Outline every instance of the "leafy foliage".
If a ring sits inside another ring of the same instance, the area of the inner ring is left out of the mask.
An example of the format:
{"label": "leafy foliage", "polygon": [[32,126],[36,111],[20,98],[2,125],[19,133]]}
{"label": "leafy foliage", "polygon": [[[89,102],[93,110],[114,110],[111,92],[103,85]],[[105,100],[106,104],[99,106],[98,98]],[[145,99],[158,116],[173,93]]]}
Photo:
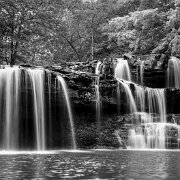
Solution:
{"label": "leafy foliage", "polygon": [[120,56],[125,53],[130,52],[137,55],[144,55],[162,52],[169,55],[174,54],[178,55],[179,47],[180,19],[180,0],[95,0],[28,0],[0,0],[0,59],[1,63],[14,64],[25,63],[49,65],[58,64],[63,61],[84,61],[111,56]]}

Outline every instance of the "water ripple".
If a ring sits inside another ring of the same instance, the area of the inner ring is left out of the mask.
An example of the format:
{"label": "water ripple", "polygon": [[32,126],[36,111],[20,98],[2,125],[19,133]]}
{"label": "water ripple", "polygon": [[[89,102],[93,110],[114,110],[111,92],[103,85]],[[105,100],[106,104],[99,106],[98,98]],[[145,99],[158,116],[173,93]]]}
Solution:
{"label": "water ripple", "polygon": [[163,180],[166,179],[175,180],[180,179],[180,171],[179,173],[180,165],[180,152],[154,152],[127,151],[99,151],[92,153],[82,153],[78,152],[74,153],[70,152],[66,152],[57,154],[22,154],[7,156],[9,155],[0,155],[0,179],[42,179],[40,180],[49,179],[116,179],[133,180],[146,179],[144,180],[159,179]]}

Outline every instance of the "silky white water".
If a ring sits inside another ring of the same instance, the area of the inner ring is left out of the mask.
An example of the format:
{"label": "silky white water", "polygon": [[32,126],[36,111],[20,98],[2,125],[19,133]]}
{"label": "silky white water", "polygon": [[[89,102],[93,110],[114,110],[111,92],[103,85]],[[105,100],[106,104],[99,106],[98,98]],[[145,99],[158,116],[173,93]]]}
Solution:
{"label": "silky white water", "polygon": [[128,82],[124,81],[121,80],[117,78],[117,80],[124,90],[125,94],[126,94],[126,98],[127,102],[126,101],[127,105],[129,114],[130,113],[138,112],[137,111],[137,109],[134,97],[133,96],[130,88]]}
{"label": "silky white water", "polygon": [[134,83],[135,93],[135,101],[139,111],[141,112],[145,112],[145,92],[144,88]]}
{"label": "silky white water", "polygon": [[71,130],[72,141],[72,145],[73,149],[76,149],[77,147],[76,142],[75,131],[73,117],[71,108],[71,104],[69,99],[68,90],[65,80],[60,76],[57,76],[58,84],[59,87],[62,87],[63,92],[67,108],[68,112],[69,119]]}
{"label": "silky white water", "polygon": [[[19,98],[20,94],[19,89],[20,86],[21,72],[18,67],[11,69],[13,68],[8,67],[4,69],[0,69],[0,91],[1,115],[1,121],[4,126],[1,130],[3,138],[3,141],[2,148],[6,150],[17,150],[19,147],[19,133],[18,129],[19,125]],[[3,124],[3,120],[4,118],[4,122]]]}
{"label": "silky white water", "polygon": [[[166,136],[166,110],[165,93],[164,89],[159,89],[145,88],[147,89],[140,88],[140,93],[135,93],[138,94],[136,103],[140,103],[144,105],[144,107],[140,105],[141,109],[146,109],[144,108],[148,107],[148,113],[151,114],[151,118],[146,119],[143,123],[141,121],[141,124],[134,128],[129,130],[129,136],[128,145],[132,148],[138,149],[151,148],[155,148],[164,149],[166,148],[165,144]],[[136,91],[138,91],[137,87],[136,86]],[[146,102],[145,104],[145,100],[146,98]]]}
{"label": "silky white water", "polygon": [[100,79],[100,72],[101,62],[99,61],[96,66],[95,73],[97,76],[95,80],[95,88],[96,104],[96,118],[98,126],[98,128],[100,128],[101,114],[101,110],[100,95],[99,87]]}
{"label": "silky white water", "polygon": [[119,79],[128,80],[126,81],[131,81],[131,75],[129,66],[127,60],[125,60],[122,58],[118,58],[117,60],[117,64],[115,68],[115,73],[114,77]]}
{"label": "silky white water", "polygon": [[44,96],[44,82],[45,74],[43,69],[34,69],[36,70],[29,69],[28,72],[30,78],[33,91],[34,107],[34,116],[36,127],[36,136],[37,150],[44,150],[46,149],[45,134],[45,116],[44,103],[45,105]]}
{"label": "silky white water", "polygon": [[142,61],[140,65],[140,82],[143,87],[144,84],[144,61]]}
{"label": "silky white water", "polygon": [[[46,74],[44,69],[37,68],[33,69],[27,69],[16,67],[3,66],[0,70],[0,108],[0,150],[10,151],[29,150],[44,151],[48,149],[53,149],[54,145],[54,137],[58,140],[56,144],[55,143],[56,147],[64,148],[69,147],[69,139],[65,137],[62,144],[60,141],[62,135],[58,132],[65,132],[62,128],[67,123],[62,121],[66,121],[65,117],[62,119],[58,116],[59,111],[61,107],[60,103],[65,101],[56,101],[56,92],[55,88],[52,93],[53,87],[56,87],[56,82],[51,75],[49,70]],[[76,149],[75,135],[73,121],[73,117],[70,105],[69,97],[67,92],[68,90],[62,77],[58,76],[58,84],[61,84],[64,95],[65,100],[66,100],[63,106],[68,109],[68,122],[70,121],[67,127],[72,133],[72,145],[73,149]],[[55,107],[58,111],[58,113],[53,108]],[[60,137],[56,136],[57,132]],[[52,98],[54,103],[56,104],[52,104]]]}
{"label": "silky white water", "polygon": [[171,57],[169,60],[168,64],[167,75],[167,87],[170,87],[180,89],[180,61],[179,59],[175,57]]}
{"label": "silky white water", "polygon": [[137,109],[135,101],[132,94],[131,90],[129,86],[129,82],[131,82],[131,75],[129,66],[127,60],[125,60],[122,58],[118,58],[117,60],[117,64],[114,71],[115,71],[114,76],[118,82],[117,91],[118,103],[120,106],[121,102],[121,93],[120,86],[122,87],[124,92],[125,92],[127,103],[127,108],[128,108],[127,112],[132,113],[137,111]]}
{"label": "silky white water", "polygon": [[100,73],[101,62],[99,60],[96,66],[95,73],[97,75],[101,74]]}
{"label": "silky white water", "polygon": [[[161,149],[165,149],[165,136],[166,126],[163,124],[166,124],[166,108],[165,91],[164,89],[160,89],[144,87],[132,82],[131,74],[130,73],[130,69],[127,61],[122,59],[118,59],[117,67],[116,65],[115,70],[115,77],[118,82],[117,93],[118,91],[119,104],[121,104],[121,93],[124,93],[126,97],[126,102],[124,102],[128,108],[128,113],[135,113],[134,119],[131,120],[134,124],[134,128],[130,128],[129,131],[128,142],[127,146],[134,149],[157,148]],[[140,77],[141,83],[143,86],[144,66],[144,61],[140,68]],[[147,112],[150,116],[142,121],[142,118],[138,119],[139,117],[137,114],[141,114]],[[132,88],[129,87],[132,86]],[[157,122],[155,122],[158,121],[158,125]]]}

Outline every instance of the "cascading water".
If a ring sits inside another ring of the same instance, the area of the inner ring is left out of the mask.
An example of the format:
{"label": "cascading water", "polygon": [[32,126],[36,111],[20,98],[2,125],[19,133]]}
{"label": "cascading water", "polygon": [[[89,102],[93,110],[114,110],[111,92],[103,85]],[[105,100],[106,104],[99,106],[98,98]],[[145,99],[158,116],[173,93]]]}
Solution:
{"label": "cascading water", "polygon": [[77,148],[75,134],[74,125],[72,112],[71,107],[70,101],[69,99],[67,86],[65,81],[61,76],[57,76],[58,84],[58,86],[61,86],[63,91],[65,100],[66,102],[68,113],[70,124],[71,129],[72,143],[73,149],[76,149]]}
{"label": "cascading water", "polygon": [[142,61],[140,65],[140,82],[143,87],[144,81],[144,61]]}
{"label": "cascading water", "polygon": [[[118,58],[117,60],[117,64],[115,68],[114,78],[115,77],[117,79],[118,83],[117,89],[118,103],[120,107],[121,101],[120,103],[121,99],[121,95],[120,86],[122,86],[126,95],[126,98],[128,102],[127,101],[127,105],[130,107],[128,108],[130,113],[136,112],[137,111],[136,104],[135,104],[133,96],[127,82],[130,81],[131,81],[131,75],[129,66],[127,60],[125,60],[122,58]],[[126,80],[126,84],[125,82]]]}
{"label": "cascading water", "polygon": [[101,62],[99,61],[96,66],[95,73],[97,75],[101,74],[100,73],[100,70]]}
{"label": "cascading water", "polygon": [[[139,96],[139,101],[145,102],[145,97],[146,99],[146,105],[144,103],[144,108],[142,109],[145,109],[145,105],[146,106],[148,107],[148,111],[151,116],[150,117],[152,118],[148,118],[142,121],[139,127],[132,130],[130,130],[129,135],[129,146],[133,148],[138,148],[142,149],[147,148],[154,148],[165,149],[165,142],[166,122],[166,108],[165,97],[165,93],[164,89],[157,89],[147,88],[144,90],[144,94],[143,96]],[[140,89],[141,92],[144,89]],[[157,119],[157,115],[159,116]]]}
{"label": "cascading water", "polygon": [[167,75],[167,86],[170,87],[180,89],[180,61],[179,59],[175,57],[171,57],[169,60],[168,64]]}
{"label": "cascading water", "polygon": [[147,98],[148,103],[149,113],[152,114],[154,113],[159,115],[159,118],[161,123],[165,123],[166,121],[166,109],[165,94],[165,90],[163,89],[158,89],[146,88]]}
{"label": "cascading water", "polygon": [[[51,96],[52,92],[52,89],[51,91],[52,87],[52,76],[50,71],[48,70],[46,70],[47,81],[48,91],[48,127],[49,125],[48,131],[50,132],[48,132],[51,136],[52,134],[52,117],[51,119],[52,115],[52,110],[51,110],[52,108],[52,104],[51,106],[52,102],[52,96],[51,98],[52,94]],[[51,140],[50,143],[51,145]]]}
{"label": "cascading water", "polygon": [[131,81],[131,75],[129,66],[127,60],[121,59],[123,58],[118,58],[117,60],[117,64],[115,70],[115,75],[114,77],[119,79],[128,80],[126,81]]}
{"label": "cascading water", "polygon": [[[3,123],[5,128],[1,129],[3,140],[2,145],[2,149],[9,150],[9,149],[16,150],[19,148],[18,140],[19,138],[18,123],[19,125],[19,98],[20,94],[19,91],[21,74],[20,70],[17,68],[12,68],[8,67],[5,69],[0,69],[0,92],[1,112],[1,119],[2,125]],[[4,122],[3,121],[4,118]]]}
{"label": "cascading water", "polygon": [[34,116],[36,127],[36,136],[37,150],[44,150],[46,149],[45,132],[45,120],[44,103],[45,105],[44,98],[44,81],[45,75],[44,70],[40,69],[37,69],[33,70],[29,69],[28,71],[32,86],[33,91],[34,105]]}
{"label": "cascading water", "polygon": [[[57,100],[53,96],[57,91],[51,92],[53,86],[54,89],[56,80],[51,81],[53,78],[49,70],[46,74],[44,69],[27,69],[16,67],[10,68],[12,67],[5,66],[0,71],[0,116],[1,120],[0,125],[0,149],[9,151],[16,150],[40,150],[40,151],[59,147],[64,148],[69,147],[69,140],[65,137],[63,140],[65,142],[61,143],[61,136],[54,137],[61,131],[64,133],[63,127],[67,128],[66,129],[71,129],[72,139],[71,137],[72,145],[73,149],[76,149],[76,145],[75,136],[72,113],[71,110],[70,103],[65,82],[62,77],[58,76],[58,84],[61,84],[64,95],[66,101],[65,106],[69,110],[67,110],[70,121],[70,125],[64,126],[66,122],[66,118],[62,115],[64,119],[60,121],[58,114],[60,113],[62,101],[61,100]],[[66,130],[66,137],[69,134],[69,130]],[[55,103],[51,104],[52,98]],[[46,78],[49,82],[45,83]],[[51,118],[53,124],[51,127]],[[56,108],[58,112],[54,111]],[[53,110],[53,113],[50,111]],[[58,127],[60,123],[60,127]]]}
{"label": "cascading water", "polygon": [[100,72],[101,63],[100,60],[97,64],[95,71],[95,73],[97,76],[95,80],[95,87],[96,101],[96,119],[98,124],[98,128],[100,128],[101,111],[100,98],[99,86],[100,76],[99,78]]}
{"label": "cascading water", "polygon": [[130,148],[137,149],[143,149],[147,148],[145,141],[145,136],[143,135],[143,131],[142,127],[139,127],[135,129],[130,129],[129,131],[128,144]]}
{"label": "cascading water", "polygon": [[[144,88],[132,82],[131,79],[130,69],[126,60],[118,59],[118,63],[115,69],[115,77],[122,88],[123,86],[123,91],[125,91],[126,99],[126,104],[128,105],[130,113],[141,114],[146,111],[149,113],[148,118],[141,120],[143,119],[137,120],[138,116],[134,116],[134,123],[135,121],[134,127],[130,128],[129,132],[128,143],[128,147],[137,149],[152,148],[158,148],[165,149],[165,142],[166,120],[166,109],[165,94],[165,90],[163,89]],[[143,80],[144,62],[140,69],[140,74],[141,84],[143,84]],[[118,85],[118,97],[122,90],[121,88],[120,90]],[[133,92],[130,88],[131,84],[133,87]],[[137,108],[141,112],[137,113]],[[156,117],[159,116],[159,118]]]}
{"label": "cascading water", "polygon": [[140,112],[145,112],[145,93],[144,88],[139,86],[134,83],[135,93],[135,99],[137,106],[138,107],[139,107]]}
{"label": "cascading water", "polygon": [[[180,59],[179,59],[176,57],[172,56],[169,60],[168,62],[167,75],[167,87],[172,88],[180,89]],[[178,127],[180,127],[174,120],[174,124],[171,124],[172,127],[172,125],[176,127],[177,131],[178,141],[178,147],[179,149],[180,139],[180,128]]]}
{"label": "cascading water", "polygon": [[120,80],[121,79],[116,78],[117,80],[123,88],[126,95],[127,104],[129,108],[129,113],[132,113],[137,112],[137,109],[135,101],[130,88],[128,84],[128,82]]}

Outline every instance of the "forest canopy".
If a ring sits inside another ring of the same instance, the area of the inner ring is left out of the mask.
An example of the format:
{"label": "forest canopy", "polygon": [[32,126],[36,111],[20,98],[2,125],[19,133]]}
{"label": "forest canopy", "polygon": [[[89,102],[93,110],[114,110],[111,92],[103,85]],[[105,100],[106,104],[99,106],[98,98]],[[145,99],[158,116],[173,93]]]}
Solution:
{"label": "forest canopy", "polygon": [[135,56],[154,55],[175,56],[180,57],[180,0],[91,0],[4,0],[0,0],[0,62],[6,64],[17,64],[26,63],[38,65],[57,65],[62,62],[71,61],[90,61],[96,59],[101,59],[107,57],[117,57],[121,56],[125,53],[130,53]]}

